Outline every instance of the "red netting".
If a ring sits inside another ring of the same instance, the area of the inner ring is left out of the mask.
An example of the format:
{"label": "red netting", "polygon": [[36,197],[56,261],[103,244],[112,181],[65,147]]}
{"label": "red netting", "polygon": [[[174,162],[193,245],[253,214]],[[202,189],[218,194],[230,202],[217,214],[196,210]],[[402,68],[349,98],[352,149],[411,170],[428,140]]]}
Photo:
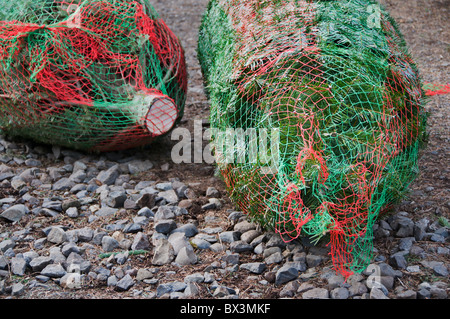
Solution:
{"label": "red netting", "polygon": [[315,243],[322,238],[328,240],[334,265],[346,277],[354,271],[363,271],[372,258],[372,226],[379,214],[401,199],[417,172],[418,151],[425,139],[425,113],[422,107],[423,93],[417,69],[409,56],[400,32],[385,10],[376,1],[364,0],[335,1],[315,0],[304,1],[211,0],[200,30],[199,55],[211,104],[211,123],[216,156],[221,173],[235,203],[253,219],[266,227],[273,229],[288,241],[303,235],[311,237]]}
{"label": "red netting", "polygon": [[187,75],[183,50],[178,40],[147,1],[104,0],[100,1],[37,1],[21,0],[13,6],[7,4],[0,15],[0,80],[2,85],[0,91],[0,126],[8,133],[32,138],[42,142],[58,144],[76,148],[101,151],[121,149],[147,144],[160,135],[168,132],[182,115],[187,87]]}

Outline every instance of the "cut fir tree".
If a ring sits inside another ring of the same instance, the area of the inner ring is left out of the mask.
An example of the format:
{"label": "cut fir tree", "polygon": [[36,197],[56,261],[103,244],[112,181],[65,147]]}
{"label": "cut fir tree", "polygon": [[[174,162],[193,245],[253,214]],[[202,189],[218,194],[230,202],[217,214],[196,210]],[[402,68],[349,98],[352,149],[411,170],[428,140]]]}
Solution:
{"label": "cut fir tree", "polygon": [[120,0],[28,0],[10,1],[0,0],[0,78],[2,84],[0,90],[0,127],[8,134],[87,151],[111,151],[146,145],[160,136],[168,133],[183,116],[187,87],[187,76],[184,54],[181,44],[147,0],[138,1]]}
{"label": "cut fir tree", "polygon": [[[316,244],[321,238],[328,240],[335,268],[345,276],[364,270],[371,261],[373,223],[385,210],[400,201],[418,172],[417,164],[419,151],[426,143],[426,116],[419,74],[396,24],[378,2],[370,0],[326,1],[312,0],[291,1],[238,0],[211,0],[204,15],[199,36],[198,54],[211,107],[210,126],[219,131],[230,129],[278,131],[278,147],[262,147],[267,154],[259,154],[260,158],[269,157],[276,163],[275,170],[264,170],[264,161],[218,161],[218,165],[233,201],[253,219],[266,228],[274,230],[288,241],[308,234]],[[222,158],[225,151],[212,136],[216,158]]]}

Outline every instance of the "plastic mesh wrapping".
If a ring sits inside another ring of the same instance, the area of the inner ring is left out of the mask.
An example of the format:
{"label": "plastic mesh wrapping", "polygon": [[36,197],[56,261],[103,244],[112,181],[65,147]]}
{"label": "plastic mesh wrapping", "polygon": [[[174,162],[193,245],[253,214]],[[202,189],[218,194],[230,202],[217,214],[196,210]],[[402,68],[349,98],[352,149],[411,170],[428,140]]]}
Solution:
{"label": "plastic mesh wrapping", "polygon": [[372,226],[379,215],[401,199],[418,172],[418,154],[425,141],[426,114],[423,109],[423,92],[417,68],[408,54],[405,43],[395,23],[377,2],[368,0],[328,1],[283,0],[211,0],[205,13],[200,31],[198,53],[211,106],[212,139],[218,166],[234,203],[262,226],[277,231],[286,242],[307,235],[315,241],[328,240],[335,269],[346,276],[364,270],[372,259],[373,241]]}
{"label": "plastic mesh wrapping", "polygon": [[136,1],[118,0],[22,0],[12,1],[0,0],[0,127],[9,134],[30,138],[46,143],[56,144],[82,150],[101,151],[119,150],[148,144],[157,137],[168,132],[182,116],[187,88],[187,76],[184,54],[180,42],[167,26],[147,0]]}

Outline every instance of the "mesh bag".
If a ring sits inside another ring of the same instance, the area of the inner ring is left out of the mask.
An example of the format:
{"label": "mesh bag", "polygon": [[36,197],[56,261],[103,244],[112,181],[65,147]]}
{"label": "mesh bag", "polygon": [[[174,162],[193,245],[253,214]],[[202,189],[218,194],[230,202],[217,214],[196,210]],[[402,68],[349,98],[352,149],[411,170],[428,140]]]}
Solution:
{"label": "mesh bag", "polygon": [[406,45],[395,23],[377,2],[368,0],[325,1],[305,0],[211,0],[205,13],[200,30],[198,53],[211,106],[211,137],[217,164],[235,204],[256,222],[279,233],[286,242],[307,235],[315,244],[321,239],[328,244],[335,269],[346,277],[355,272],[362,272],[372,260],[373,240],[373,224],[377,217],[401,199],[418,173],[418,152],[426,141],[426,114],[423,109],[424,94],[417,69],[407,52]]}
{"label": "mesh bag", "polygon": [[34,139],[41,142],[61,145],[77,149],[95,151],[107,151],[124,149],[148,144],[157,137],[168,132],[182,118],[187,88],[187,77],[184,53],[179,41],[152,7],[147,0],[134,1],[120,0],[18,0],[14,1],[0,0],[0,126],[6,133]]}

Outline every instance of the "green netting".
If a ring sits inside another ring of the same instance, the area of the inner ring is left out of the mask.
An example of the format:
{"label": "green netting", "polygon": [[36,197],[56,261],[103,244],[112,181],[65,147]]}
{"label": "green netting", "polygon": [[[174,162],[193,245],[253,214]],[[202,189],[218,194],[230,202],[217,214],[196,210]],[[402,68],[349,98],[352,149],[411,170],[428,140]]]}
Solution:
{"label": "green netting", "polygon": [[234,202],[254,220],[282,235],[286,241],[306,235],[318,241],[322,238],[328,239],[334,266],[345,275],[364,270],[372,259],[373,241],[372,226],[379,215],[400,200],[418,172],[418,154],[425,141],[426,114],[423,109],[423,93],[417,68],[409,56],[405,43],[394,21],[376,1],[366,0],[333,1],[297,0],[273,1],[253,0],[211,0],[204,15],[200,31],[198,53],[211,106],[212,139],[218,165]]}
{"label": "green netting", "polygon": [[57,144],[78,149],[101,151],[124,149],[149,143],[159,136],[168,132],[183,115],[187,84],[187,75],[183,50],[178,39],[165,24],[147,0],[22,0],[12,1],[0,0],[0,127],[9,134],[31,138],[41,142]]}

